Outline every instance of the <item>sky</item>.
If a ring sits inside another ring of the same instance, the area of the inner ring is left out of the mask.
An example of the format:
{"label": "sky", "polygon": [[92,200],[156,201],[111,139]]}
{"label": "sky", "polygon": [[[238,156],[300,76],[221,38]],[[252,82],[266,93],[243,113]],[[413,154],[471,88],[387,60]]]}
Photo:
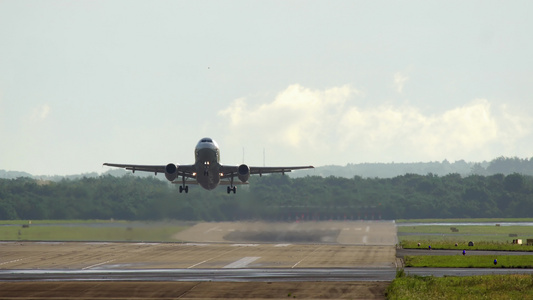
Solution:
{"label": "sky", "polygon": [[36,175],[65,175],[108,171],[102,163],[159,164],[192,164],[194,146],[202,137],[211,137],[220,145],[222,164],[246,163],[253,166],[342,165],[368,162],[489,161],[500,156],[527,158],[533,157],[533,24],[531,1],[233,1],[50,1],[0,0],[0,169],[27,172]]}

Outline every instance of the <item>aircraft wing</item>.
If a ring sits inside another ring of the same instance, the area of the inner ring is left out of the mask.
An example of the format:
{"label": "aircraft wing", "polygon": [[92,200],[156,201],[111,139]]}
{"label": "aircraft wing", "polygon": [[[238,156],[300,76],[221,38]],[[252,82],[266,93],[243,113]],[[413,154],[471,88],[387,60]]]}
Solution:
{"label": "aircraft wing", "polygon": [[[256,167],[250,166],[250,174],[258,174],[260,175],[272,173],[282,173],[291,172],[292,170],[307,169],[315,168],[312,166],[304,166],[282,167]],[[238,170],[239,166],[230,166],[222,165],[220,169],[222,173],[226,176],[233,174],[238,174]]]}
{"label": "aircraft wing", "polygon": [[[106,166],[122,168],[132,171],[134,173],[135,171],[152,172],[157,175],[157,173],[165,173],[165,169],[166,165],[141,165],[123,164],[105,163],[102,165]],[[194,165],[178,165],[177,176],[194,177],[193,174],[195,171]]]}

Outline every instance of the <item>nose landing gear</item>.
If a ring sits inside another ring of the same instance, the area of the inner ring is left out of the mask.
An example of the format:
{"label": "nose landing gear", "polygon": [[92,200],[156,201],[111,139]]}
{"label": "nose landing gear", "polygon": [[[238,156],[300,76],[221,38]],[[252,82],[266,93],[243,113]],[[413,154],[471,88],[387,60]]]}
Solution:
{"label": "nose landing gear", "polygon": [[205,169],[204,172],[204,176],[209,176],[209,165],[210,165],[209,161],[205,161],[207,162],[204,162]]}

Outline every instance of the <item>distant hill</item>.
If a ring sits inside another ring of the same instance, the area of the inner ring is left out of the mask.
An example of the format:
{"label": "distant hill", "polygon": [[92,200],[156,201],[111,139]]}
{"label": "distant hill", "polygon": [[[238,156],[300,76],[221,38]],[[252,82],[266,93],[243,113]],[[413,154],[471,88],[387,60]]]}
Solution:
{"label": "distant hill", "polygon": [[291,177],[319,176],[324,177],[333,176],[351,178],[355,176],[359,176],[365,178],[391,178],[406,174],[414,174],[425,175],[430,173],[436,175],[443,176],[452,173],[456,173],[465,176],[472,174],[474,166],[480,167],[485,170],[489,166],[488,162],[479,163],[469,162],[462,160],[451,163],[446,160],[442,162],[393,163],[371,163],[349,164],[345,166],[332,165],[317,167],[315,169],[298,171],[293,173],[290,173]]}
{"label": "distant hill", "polygon": [[[431,174],[439,176],[443,176],[449,174],[459,174],[464,177],[471,175],[480,175],[484,176],[496,174],[501,174],[508,175],[513,173],[517,173],[527,175],[533,175],[533,158],[529,159],[525,159],[514,157],[510,158],[501,156],[489,162],[485,161],[481,162],[467,162],[463,160],[456,161],[452,163],[446,160],[441,162],[389,163],[370,163],[348,164],[344,166],[332,165],[316,167],[315,169],[303,170],[299,170],[287,174],[294,178],[298,178],[308,176],[314,176],[327,177],[332,176],[350,178],[357,176],[365,178],[391,178],[407,174],[413,174],[424,175]],[[85,177],[97,177],[101,175],[95,172],[75,175],[61,176],[45,176],[33,175],[26,172],[0,170],[0,178],[11,179],[22,177],[53,181],[59,181],[65,179],[77,179]],[[101,174],[120,177],[126,174],[132,174],[131,172],[121,169],[113,169]],[[155,176],[151,172],[136,172],[132,176],[147,177]],[[161,174],[154,177],[165,181],[165,176]]]}
{"label": "distant hill", "polygon": [[[33,175],[29,173],[25,172],[17,171],[10,171],[0,170],[0,179],[14,179],[24,177],[41,180],[50,181],[60,181],[66,179],[74,180],[86,177],[86,178],[97,177],[101,175],[111,175],[116,177],[120,177],[127,174],[131,174],[131,172],[125,170],[119,169],[114,169],[101,174],[95,172],[79,174],[62,176],[63,175]],[[150,173],[144,174],[141,172],[136,172],[135,176],[145,177],[154,174]]]}
{"label": "distant hill", "polygon": [[412,174],[425,175],[430,174],[441,176],[454,173],[459,174],[464,177],[471,175],[480,175],[485,176],[497,174],[501,174],[508,175],[513,173],[517,173],[527,175],[533,175],[533,159],[523,159],[515,157],[510,158],[504,157],[499,157],[489,162],[485,161],[481,162],[467,162],[463,160],[456,161],[452,163],[446,160],[439,162],[393,163],[371,163],[349,164],[345,166],[332,165],[319,167],[309,170],[302,170],[290,173],[291,177],[319,176],[324,177],[333,176],[351,178],[355,176],[359,176],[365,178],[391,178],[407,174]]}
{"label": "distant hill", "polygon": [[7,179],[13,179],[21,177],[32,177],[34,176],[26,172],[12,171],[10,171],[0,170],[0,178]]}

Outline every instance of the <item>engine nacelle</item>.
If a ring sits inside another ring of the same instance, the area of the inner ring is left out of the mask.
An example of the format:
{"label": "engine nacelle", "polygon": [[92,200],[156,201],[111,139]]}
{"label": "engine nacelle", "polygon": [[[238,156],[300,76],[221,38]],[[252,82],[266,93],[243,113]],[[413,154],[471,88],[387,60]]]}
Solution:
{"label": "engine nacelle", "polygon": [[177,172],[178,166],[174,164],[170,163],[165,167],[165,176],[167,180],[172,181],[176,179],[177,177]]}
{"label": "engine nacelle", "polygon": [[247,165],[243,164],[238,167],[238,176],[239,180],[244,183],[247,182],[250,176],[250,169]]}

